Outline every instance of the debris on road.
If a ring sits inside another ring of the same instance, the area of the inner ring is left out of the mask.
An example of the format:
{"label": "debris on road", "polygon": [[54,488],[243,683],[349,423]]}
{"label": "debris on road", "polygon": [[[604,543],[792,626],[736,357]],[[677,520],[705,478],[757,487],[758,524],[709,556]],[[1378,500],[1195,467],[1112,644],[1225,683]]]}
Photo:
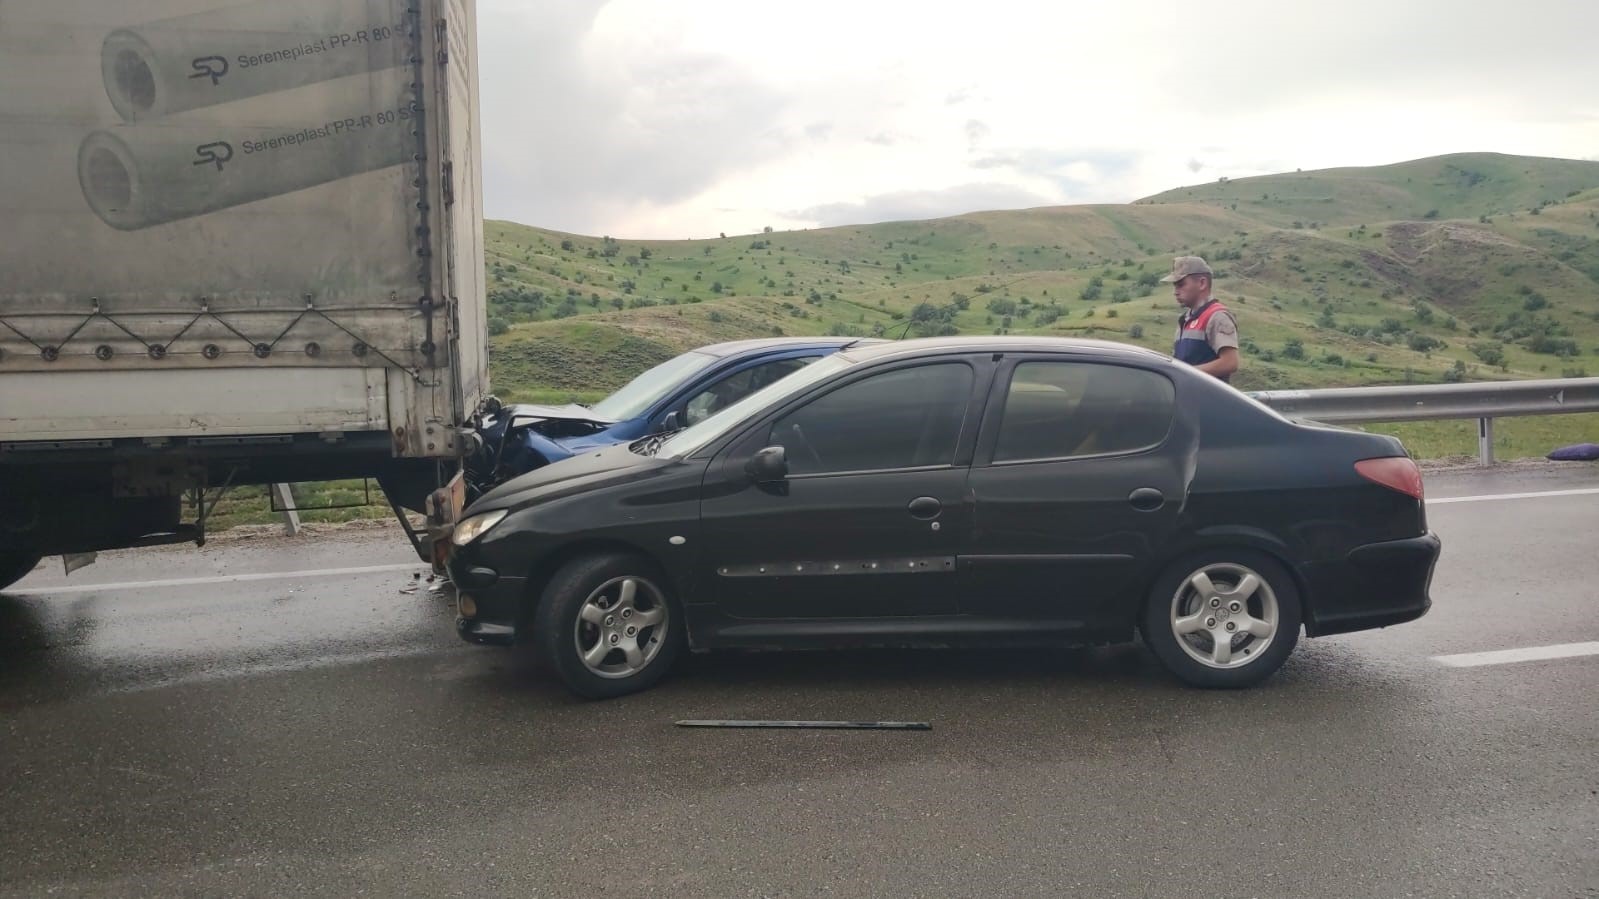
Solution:
{"label": "debris on road", "polygon": [[1591,443],[1580,443],[1574,445],[1558,448],[1550,452],[1546,457],[1552,461],[1588,461],[1599,460],[1599,444]]}
{"label": "debris on road", "polygon": [[681,720],[675,723],[679,727],[737,728],[839,729],[910,730],[931,730],[931,724],[926,722],[890,721],[813,721],[791,720]]}

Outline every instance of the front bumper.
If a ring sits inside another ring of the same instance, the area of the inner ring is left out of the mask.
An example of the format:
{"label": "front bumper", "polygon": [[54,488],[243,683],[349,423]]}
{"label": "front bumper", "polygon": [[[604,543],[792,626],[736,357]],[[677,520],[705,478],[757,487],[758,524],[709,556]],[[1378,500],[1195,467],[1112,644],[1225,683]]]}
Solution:
{"label": "front bumper", "polygon": [[468,642],[489,645],[508,645],[515,642],[526,607],[527,578],[506,576],[488,567],[473,562],[469,549],[453,548],[448,564],[451,581],[456,586],[458,611],[456,625],[457,635]]}
{"label": "front bumper", "polygon": [[1430,531],[1417,537],[1362,545],[1350,551],[1342,561],[1310,565],[1307,574],[1310,590],[1305,626],[1308,636],[1322,636],[1383,627],[1417,620],[1431,608],[1430,583],[1441,549],[1441,539]]}
{"label": "front bumper", "polygon": [[516,631],[514,626],[493,623],[458,615],[456,622],[457,635],[467,642],[479,645],[510,646],[516,642]]}

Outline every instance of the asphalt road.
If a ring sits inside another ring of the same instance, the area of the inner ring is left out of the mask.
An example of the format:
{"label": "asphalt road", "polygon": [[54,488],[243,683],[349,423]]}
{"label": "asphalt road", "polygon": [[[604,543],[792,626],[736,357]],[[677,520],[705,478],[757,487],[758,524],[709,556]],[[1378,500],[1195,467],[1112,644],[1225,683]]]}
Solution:
{"label": "asphalt road", "polygon": [[[1454,668],[1436,656],[1599,641],[1599,493],[1461,501],[1465,497],[1599,488],[1599,468],[1580,466],[1431,474],[1429,518],[1446,543],[1427,618],[1383,631],[1305,641],[1278,677],[1249,692],[1201,692],[1176,685],[1140,647],[1034,654],[927,652],[693,657],[660,688],[621,700],[588,704],[570,698],[516,650],[470,647],[455,640],[448,597],[412,580],[414,556],[392,532],[359,532],[328,538],[229,540],[205,547],[110,555],[68,578],[45,566],[0,599],[0,895],[1037,896],[1599,896],[1599,655]],[[925,719],[930,732],[695,731],[672,726],[680,718]]]}

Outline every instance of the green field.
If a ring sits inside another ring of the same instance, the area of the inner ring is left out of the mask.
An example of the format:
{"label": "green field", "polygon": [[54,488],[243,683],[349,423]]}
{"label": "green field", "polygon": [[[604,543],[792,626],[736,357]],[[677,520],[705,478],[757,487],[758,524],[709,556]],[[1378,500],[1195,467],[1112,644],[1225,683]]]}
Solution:
{"label": "green field", "polygon": [[774,334],[1018,333],[1093,336],[1168,349],[1176,308],[1158,279],[1174,254],[1198,252],[1218,269],[1218,295],[1236,310],[1247,345],[1238,387],[1251,389],[1599,374],[1599,163],[1465,154],[1385,167],[1268,176],[1182,189],[1122,206],[1079,206],[974,214],[939,220],[733,236],[700,241],[638,241],[564,234],[506,222],[487,223],[494,384],[501,396],[517,399],[601,393],[653,362],[709,341]]}
{"label": "green field", "polygon": [[[1575,443],[1599,443],[1599,414],[1578,414],[1572,415],[1501,418],[1493,422],[1494,458],[1499,461],[1545,457],[1552,449]],[[1370,431],[1391,434],[1400,438],[1415,458],[1428,461],[1477,458],[1478,448],[1477,423],[1474,419],[1371,424],[1360,427]]]}
{"label": "green field", "polygon": [[[389,518],[393,515],[375,481],[370,482],[370,491],[366,482],[355,480],[293,484],[291,488],[302,523],[325,524],[362,520]],[[220,531],[239,526],[278,523],[285,519],[281,512],[274,512],[266,486],[242,486],[231,489],[222,495],[208,521],[207,531]],[[207,497],[208,505],[215,497]]]}
{"label": "green field", "polygon": [[[767,335],[1038,334],[1096,337],[1168,350],[1177,310],[1166,286],[1155,283],[1176,254],[1199,253],[1218,271],[1217,294],[1239,318],[1245,360],[1234,385],[1247,390],[1599,375],[1599,162],[1462,153],[1382,167],[1289,173],[1181,188],[1128,204],[977,213],[938,220],[736,235],[694,241],[646,241],[567,234],[509,222],[486,223],[493,385],[498,396],[511,401],[594,400],[656,362],[708,342]],[[1594,415],[1499,421],[1496,452],[1503,459],[1543,455],[1556,446],[1599,439]],[[1469,421],[1372,426],[1401,436],[1420,459],[1475,454],[1475,425]]]}

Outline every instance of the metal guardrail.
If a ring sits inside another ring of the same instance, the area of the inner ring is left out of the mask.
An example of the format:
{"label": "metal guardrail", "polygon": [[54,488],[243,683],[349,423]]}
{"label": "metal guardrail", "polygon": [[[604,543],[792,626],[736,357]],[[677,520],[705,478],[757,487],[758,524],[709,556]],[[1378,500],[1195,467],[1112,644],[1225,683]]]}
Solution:
{"label": "metal guardrail", "polygon": [[1599,377],[1460,383],[1455,384],[1262,391],[1247,394],[1283,414],[1329,423],[1467,419],[1478,419],[1479,455],[1482,465],[1493,464],[1493,418],[1599,411]]}
{"label": "metal guardrail", "polygon": [[[1249,396],[1282,413],[1328,423],[1429,420],[1477,418],[1479,427],[1479,456],[1482,465],[1493,464],[1493,418],[1599,411],[1599,377],[1407,386],[1396,386],[1248,392]],[[278,505],[282,507],[287,532],[292,535],[299,532],[300,522],[287,484],[274,484]]]}

